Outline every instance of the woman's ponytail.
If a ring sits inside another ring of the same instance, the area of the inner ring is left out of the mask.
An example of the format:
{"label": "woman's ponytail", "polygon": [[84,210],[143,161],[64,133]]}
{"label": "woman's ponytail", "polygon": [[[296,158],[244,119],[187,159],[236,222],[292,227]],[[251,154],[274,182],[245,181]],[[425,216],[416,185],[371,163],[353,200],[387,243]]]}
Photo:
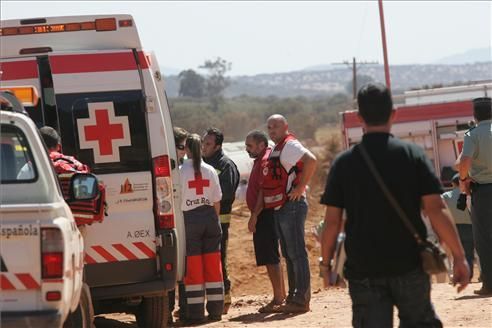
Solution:
{"label": "woman's ponytail", "polygon": [[201,169],[200,171],[202,157],[201,154],[201,139],[199,135],[197,134],[190,134],[186,140],[186,147],[191,151],[191,155],[193,163],[195,174],[201,174]]}

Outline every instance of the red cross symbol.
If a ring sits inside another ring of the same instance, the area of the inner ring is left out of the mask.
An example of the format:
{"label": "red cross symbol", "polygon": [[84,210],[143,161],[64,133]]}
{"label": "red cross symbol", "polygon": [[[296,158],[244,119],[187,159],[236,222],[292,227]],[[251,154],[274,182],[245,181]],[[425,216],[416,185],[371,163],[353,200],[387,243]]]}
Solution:
{"label": "red cross symbol", "polygon": [[112,155],[112,139],[121,139],[124,137],[123,132],[123,124],[110,124],[109,118],[108,111],[104,109],[95,109],[96,125],[85,126],[84,130],[87,141],[96,141],[99,143],[100,155]]}
{"label": "red cross symbol", "polygon": [[189,189],[194,188],[196,189],[196,194],[199,195],[203,195],[204,187],[209,187],[210,183],[210,180],[206,179],[202,179],[202,178],[201,174],[196,174],[195,176],[195,180],[189,181],[188,184]]}
{"label": "red cross symbol", "polygon": [[128,120],[128,116],[116,116],[114,110],[114,106],[112,102],[103,102],[99,103],[88,103],[89,114],[89,118],[82,118],[77,120],[80,148],[83,149],[92,149],[94,153],[94,162],[99,163],[120,162],[120,156],[119,147],[124,146],[131,146],[131,140]]}

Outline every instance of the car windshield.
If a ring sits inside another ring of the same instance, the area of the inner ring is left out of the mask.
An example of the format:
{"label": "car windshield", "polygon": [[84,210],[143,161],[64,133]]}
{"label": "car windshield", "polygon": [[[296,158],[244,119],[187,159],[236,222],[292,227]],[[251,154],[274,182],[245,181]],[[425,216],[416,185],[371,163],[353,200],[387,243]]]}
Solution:
{"label": "car windshield", "polygon": [[23,132],[18,128],[12,125],[2,124],[0,130],[0,159],[1,183],[31,183],[37,181],[37,174],[36,167],[29,144]]}

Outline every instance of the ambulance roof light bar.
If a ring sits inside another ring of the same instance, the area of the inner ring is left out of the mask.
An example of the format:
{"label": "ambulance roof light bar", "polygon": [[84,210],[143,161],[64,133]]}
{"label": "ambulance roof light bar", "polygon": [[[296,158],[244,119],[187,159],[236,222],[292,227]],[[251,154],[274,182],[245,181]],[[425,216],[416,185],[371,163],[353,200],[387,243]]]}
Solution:
{"label": "ambulance roof light bar", "polygon": [[[54,24],[30,26],[21,26],[0,28],[0,36],[5,36],[22,35],[33,34],[48,33],[67,32],[89,30],[94,30],[97,32],[110,31],[114,31],[117,29],[116,18],[103,18],[93,21],[81,22],[77,22],[61,24]],[[131,27],[132,23],[131,20],[120,20],[119,25],[121,27]]]}
{"label": "ambulance roof light bar", "polygon": [[[123,14],[111,14],[109,15],[91,15],[69,16],[50,17],[22,20],[18,19],[0,20],[0,27],[2,31],[0,53],[0,58],[6,58],[22,56],[31,56],[32,54],[24,53],[20,54],[20,49],[26,49],[48,47],[52,48],[52,53],[67,52],[84,52],[127,49],[135,49],[139,52],[142,48],[135,21],[131,15]],[[70,42],[75,38],[78,42]]]}

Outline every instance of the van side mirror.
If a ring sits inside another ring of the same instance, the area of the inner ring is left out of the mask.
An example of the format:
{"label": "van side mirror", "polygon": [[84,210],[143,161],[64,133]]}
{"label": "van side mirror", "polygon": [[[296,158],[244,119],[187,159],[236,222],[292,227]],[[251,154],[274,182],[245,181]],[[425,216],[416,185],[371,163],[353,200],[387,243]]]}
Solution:
{"label": "van side mirror", "polygon": [[92,174],[84,173],[77,173],[72,176],[70,183],[70,200],[75,201],[94,200],[98,196],[99,192],[98,185],[98,181],[96,177]]}

